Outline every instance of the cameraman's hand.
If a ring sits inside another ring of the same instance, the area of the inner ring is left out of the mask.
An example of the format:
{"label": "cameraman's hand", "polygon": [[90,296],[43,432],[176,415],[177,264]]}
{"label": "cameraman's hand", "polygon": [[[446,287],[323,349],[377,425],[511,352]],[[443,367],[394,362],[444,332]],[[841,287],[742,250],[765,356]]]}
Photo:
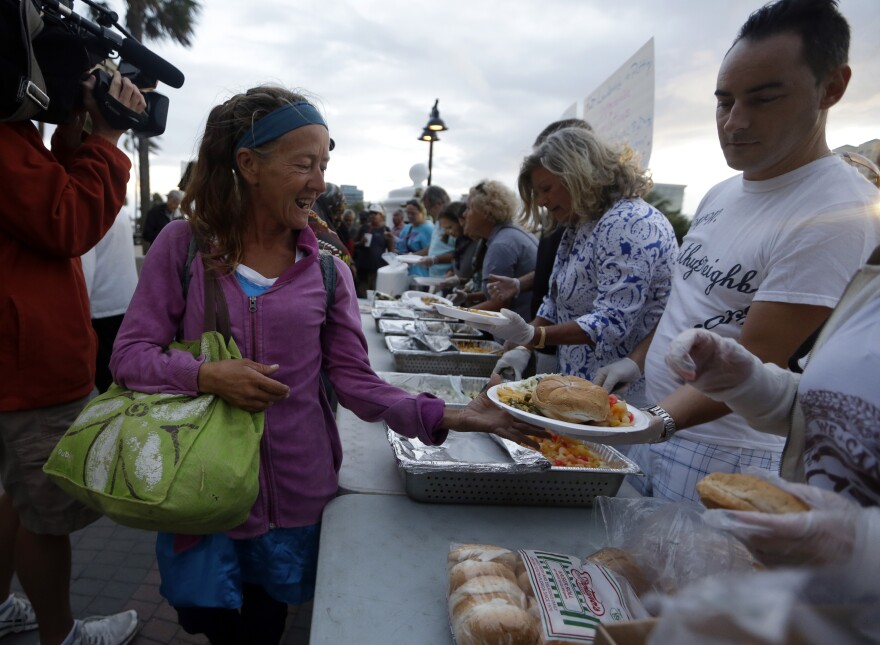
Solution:
{"label": "cameraman's hand", "polygon": [[[115,129],[107,123],[99,109],[93,95],[93,91],[97,81],[91,73],[82,84],[84,93],[84,104],[92,119],[92,134],[102,137],[116,145],[118,140],[125,131]],[[142,93],[129,79],[122,77],[119,71],[114,71],[108,93],[125,107],[135,112],[143,112],[146,107],[146,102]]]}

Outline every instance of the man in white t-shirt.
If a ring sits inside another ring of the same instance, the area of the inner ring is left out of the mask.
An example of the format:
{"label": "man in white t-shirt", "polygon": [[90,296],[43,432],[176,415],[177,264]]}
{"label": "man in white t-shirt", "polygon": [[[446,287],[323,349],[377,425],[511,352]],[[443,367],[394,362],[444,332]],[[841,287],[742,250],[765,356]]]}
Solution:
{"label": "man in white t-shirt", "polygon": [[663,361],[670,341],[686,328],[704,328],[737,340],[763,361],[785,366],[790,356],[825,321],[850,279],[880,239],[880,193],[856,171],[830,152],[824,135],[828,110],[842,98],[852,73],[847,63],[849,27],[832,0],[782,0],[752,13],[725,57],[717,79],[717,130],[727,164],[743,173],[713,187],[701,202],[677,258],[671,297],[654,333],[631,356],[604,368],[596,379],[610,389],[646,374],[648,400],[659,403],[654,412],[665,417],[675,436],[666,443],[634,446],[629,453],[649,476],[635,484],[647,494],[672,499],[696,499],[695,484],[710,471],[736,472],[749,465],[778,470],[784,439],[752,430],[743,418],[689,386],[679,386]]}

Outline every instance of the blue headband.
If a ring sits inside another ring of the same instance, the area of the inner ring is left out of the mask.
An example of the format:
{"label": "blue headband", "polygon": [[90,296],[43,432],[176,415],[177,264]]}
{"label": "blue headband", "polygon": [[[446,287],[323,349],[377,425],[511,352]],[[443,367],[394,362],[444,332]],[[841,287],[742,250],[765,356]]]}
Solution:
{"label": "blue headband", "polygon": [[[233,157],[240,148],[254,149],[272,141],[295,129],[310,125],[320,125],[327,128],[325,121],[316,108],[308,102],[302,101],[292,104],[287,104],[274,110],[256,122],[249,131],[244,134],[233,149]],[[330,150],[334,147],[331,140]]]}

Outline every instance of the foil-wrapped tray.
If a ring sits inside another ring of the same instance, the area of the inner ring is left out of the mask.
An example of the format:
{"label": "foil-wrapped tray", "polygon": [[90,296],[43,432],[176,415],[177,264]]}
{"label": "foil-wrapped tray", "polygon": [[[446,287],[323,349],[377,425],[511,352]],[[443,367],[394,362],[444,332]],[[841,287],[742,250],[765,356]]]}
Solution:
{"label": "foil-wrapped tray", "polygon": [[642,474],[638,465],[610,446],[588,443],[589,447],[608,465],[598,469],[555,467],[539,453],[494,435],[451,432],[442,446],[428,446],[416,439],[410,439],[388,429],[387,436],[403,479],[407,495],[418,501],[434,503],[531,505],[552,506],[591,506],[596,496],[615,496],[626,475]]}
{"label": "foil-wrapped tray", "polygon": [[[482,337],[482,333],[478,330],[464,323],[432,321],[429,320],[424,322],[428,332],[434,334],[444,334],[456,338],[471,338],[478,339]],[[378,322],[378,331],[383,334],[388,335],[408,335],[413,331],[415,321],[389,318],[380,318]]]}
{"label": "foil-wrapped tray", "polygon": [[424,392],[432,394],[453,407],[462,407],[468,404],[474,397],[478,395],[488,382],[488,378],[470,377],[458,375],[446,375],[390,372],[376,372],[382,379],[389,383],[414,394]]}
{"label": "foil-wrapped tray", "polygon": [[501,345],[492,341],[452,341],[456,343],[473,343],[488,352],[480,353],[465,351],[450,351],[436,352],[425,349],[412,338],[405,336],[385,336],[386,345],[391,353],[395,370],[399,372],[439,374],[457,374],[465,376],[482,377],[489,378],[502,350]]}

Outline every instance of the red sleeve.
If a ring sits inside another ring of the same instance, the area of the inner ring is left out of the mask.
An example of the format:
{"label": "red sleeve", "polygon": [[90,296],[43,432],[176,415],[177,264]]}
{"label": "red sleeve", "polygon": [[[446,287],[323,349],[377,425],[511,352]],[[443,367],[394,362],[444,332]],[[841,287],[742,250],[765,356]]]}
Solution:
{"label": "red sleeve", "polygon": [[78,257],[96,244],[110,228],[124,201],[129,176],[130,160],[117,147],[101,137],[88,136],[74,152],[68,150],[61,154],[64,165],[44,145],[35,126],[28,121],[0,124],[0,177],[5,185],[0,203],[0,231],[24,245],[58,257]]}

